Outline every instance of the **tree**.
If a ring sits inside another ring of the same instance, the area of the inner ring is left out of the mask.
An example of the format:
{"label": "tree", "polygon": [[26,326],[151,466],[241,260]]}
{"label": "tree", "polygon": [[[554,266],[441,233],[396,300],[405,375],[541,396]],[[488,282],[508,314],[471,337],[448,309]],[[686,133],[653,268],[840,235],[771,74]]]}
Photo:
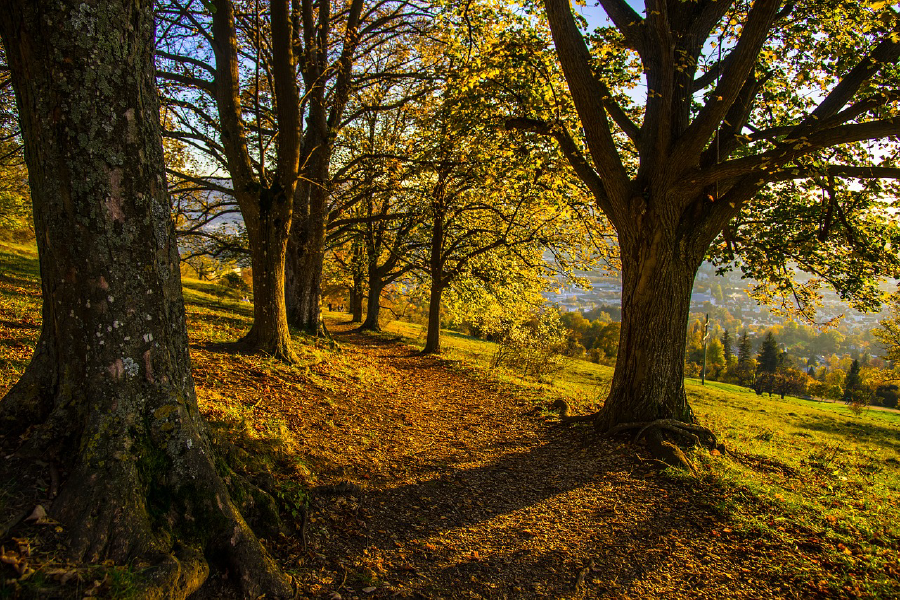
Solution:
{"label": "tree", "polygon": [[42,331],[30,365],[0,404],[0,430],[17,455],[55,461],[66,475],[48,513],[63,526],[72,559],[80,562],[157,563],[140,593],[150,597],[184,598],[200,586],[209,572],[208,561],[221,560],[238,576],[245,596],[291,597],[291,586],[248,527],[218,473],[215,457],[199,414],[191,375],[177,252],[165,180],[154,77],[153,43],[154,21],[150,3],[123,0],[98,3],[30,0],[4,3],[0,9],[0,35],[7,50],[17,99],[33,200],[42,282]]}
{"label": "tree", "polygon": [[723,358],[726,365],[731,364],[734,357],[731,337],[729,331],[725,329],[722,336],[721,341],[722,346],[723,350]]}
{"label": "tree", "polygon": [[[555,45],[583,131],[583,147],[578,130],[548,115],[532,130],[549,132],[561,142],[573,167],[593,193],[597,207],[616,228],[622,262],[622,338],[609,396],[594,421],[602,431],[623,423],[651,422],[657,419],[695,420],[683,390],[684,337],[694,276],[709,250],[725,265],[745,256],[748,270],[774,300],[798,298],[805,310],[814,303],[814,289],[823,279],[865,307],[877,304],[876,276],[896,271],[899,236],[881,196],[895,184],[886,181],[899,175],[892,147],[874,142],[900,132],[896,103],[897,59],[900,54],[896,13],[887,3],[864,3],[756,1],[649,1],[643,18],[623,0],[599,0],[614,27],[599,30],[586,42],[567,0],[545,0],[544,5]],[[646,101],[635,107],[622,90],[639,82],[647,85]],[[819,275],[805,287],[793,283],[792,263]],[[847,179],[865,180],[861,188],[841,183]],[[622,81],[631,64],[632,76]]]}
{"label": "tree", "polygon": [[725,364],[724,352],[722,344],[720,340],[716,338],[712,338],[708,343],[707,354],[707,363],[710,370],[716,372],[722,368]]}
{"label": "tree", "polygon": [[[298,360],[291,345],[284,291],[284,270],[296,188],[300,172],[302,129],[300,94],[296,81],[298,57],[294,51],[295,33],[289,0],[269,0],[270,40],[272,80],[268,89],[275,104],[266,131],[276,126],[279,134],[273,164],[269,164],[263,145],[263,130],[258,78],[253,110],[247,108],[241,72],[242,58],[235,13],[235,3],[231,0],[211,0],[198,13],[190,1],[171,0],[157,8],[169,36],[161,41],[159,55],[163,64],[159,76],[163,90],[171,90],[168,102],[182,130],[168,133],[211,155],[230,175],[230,188],[213,181],[173,171],[177,177],[236,199],[248,234],[253,279],[254,319],[250,330],[238,343],[241,347],[270,354],[289,363]],[[185,44],[184,40],[197,36],[209,47],[210,63],[198,59],[200,41]],[[258,141],[260,150],[254,161],[252,141]],[[245,121],[245,114],[253,115],[254,122],[250,128]]]}
{"label": "tree", "polygon": [[843,395],[842,399],[846,402],[853,402],[856,393],[861,389],[862,385],[860,374],[860,360],[854,359],[848,372],[847,373],[843,383]]}
{"label": "tree", "polygon": [[423,217],[410,197],[411,186],[405,185],[415,171],[411,162],[416,152],[413,147],[416,106],[411,99],[428,91],[431,86],[430,78],[425,77],[426,82],[381,82],[361,91],[352,99],[353,105],[391,107],[362,112],[354,123],[344,128],[338,145],[351,169],[344,169],[345,193],[353,198],[346,201],[354,204],[354,217],[340,219],[346,226],[333,228],[336,236],[345,227],[360,250],[361,271],[368,285],[365,319],[360,326],[361,330],[378,331],[383,290],[406,275],[415,265],[410,259],[416,244],[412,233]]}
{"label": "tree", "polygon": [[745,329],[740,338],[738,348],[737,374],[739,381],[742,385],[746,385],[751,381],[755,374],[755,369],[750,366],[753,361],[752,352],[752,344],[749,337],[749,332]]}
{"label": "tree", "polygon": [[792,368],[784,368],[779,370],[776,374],[774,389],[780,396],[783,400],[786,394],[801,395],[806,393],[810,383],[810,378],[800,370]]}
{"label": "tree", "polygon": [[757,371],[763,373],[775,373],[778,366],[780,352],[778,346],[778,344],[772,332],[768,331],[765,336],[759,352],[757,356],[758,366]]}
{"label": "tree", "polygon": [[[211,163],[231,175],[231,189],[212,180],[178,172],[179,179],[235,196],[247,228],[253,267],[254,289],[254,324],[241,344],[291,361],[296,360],[289,343],[288,323],[311,333],[318,333],[323,264],[329,222],[341,211],[327,205],[331,191],[330,170],[338,131],[353,118],[344,114],[353,86],[388,75],[367,70],[357,81],[354,61],[370,54],[385,40],[395,40],[419,22],[417,2],[370,2],[351,0],[339,10],[333,10],[330,0],[321,3],[275,0],[267,2],[268,12],[260,12],[260,4],[233,0],[165,0],[157,11],[166,31],[159,54],[162,65],[159,75],[169,109],[176,115],[177,128],[169,133],[205,154]],[[409,61],[408,53],[394,52],[390,70]]]}
{"label": "tree", "polygon": [[881,405],[888,408],[897,408],[898,404],[898,398],[900,398],[900,388],[895,384],[886,384],[878,386],[874,395],[879,399]]}
{"label": "tree", "polygon": [[[508,80],[494,63],[519,41],[516,36],[528,37],[527,20],[517,19],[511,10],[487,4],[469,3],[463,12],[454,7],[442,14],[442,33],[432,52],[439,57],[440,88],[422,100],[417,125],[416,153],[411,161],[417,166],[415,182],[424,217],[418,230],[425,241],[418,262],[429,281],[429,316],[424,353],[439,353],[442,298],[451,285],[490,286],[523,276],[526,271],[542,273],[550,269],[542,251],[550,250],[559,265],[588,240],[583,223],[572,213],[572,204],[583,204],[583,186],[563,168],[564,157],[548,141],[530,136],[511,139],[504,131],[505,124],[497,112],[510,88],[528,91],[533,82],[517,79],[514,72]],[[470,43],[468,22],[478,22],[482,40],[476,47]]]}
{"label": "tree", "polygon": [[888,316],[879,322],[879,327],[873,330],[872,333],[884,349],[883,358],[893,362],[895,366],[900,365],[900,293],[895,293],[890,297],[889,306],[889,312]]}

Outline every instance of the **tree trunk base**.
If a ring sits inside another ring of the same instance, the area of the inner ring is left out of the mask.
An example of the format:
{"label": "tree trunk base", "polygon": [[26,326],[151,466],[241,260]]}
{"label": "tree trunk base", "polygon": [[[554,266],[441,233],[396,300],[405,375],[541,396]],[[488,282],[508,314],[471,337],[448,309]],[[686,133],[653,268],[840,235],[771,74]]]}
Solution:
{"label": "tree trunk base", "polygon": [[[51,486],[27,482],[30,511],[37,503],[47,508],[47,515],[61,525],[65,559],[80,565],[96,565],[110,561],[118,565],[151,565],[135,573],[140,598],[185,599],[204,585],[210,573],[209,559],[236,576],[231,582],[243,597],[290,598],[295,595],[291,581],[271,558],[241,514],[241,510],[260,512],[260,521],[278,524],[278,511],[271,497],[225,467],[232,488],[242,485],[244,502],[238,506],[216,467],[215,454],[204,435],[191,430],[196,421],[181,408],[151,410],[145,419],[115,427],[116,417],[105,420],[77,414],[61,399],[41,393],[5,397],[0,405],[3,451],[29,464],[51,461]],[[33,423],[23,429],[24,423],[13,419],[23,413],[22,401],[15,398],[30,398],[36,404],[56,405],[42,423]],[[5,534],[14,533],[23,519],[12,520]]]}
{"label": "tree trunk base", "polygon": [[224,348],[239,353],[259,353],[268,355],[291,366],[300,362],[299,357],[294,350],[290,342],[285,340],[265,342],[259,339],[259,337],[252,328],[245,336],[234,342],[221,346]]}
{"label": "tree trunk base", "polygon": [[[724,447],[718,443],[716,436],[710,429],[693,423],[684,422],[673,419],[658,419],[653,421],[622,423],[606,429],[603,433],[607,436],[612,436],[635,429],[639,430],[633,441],[637,443],[641,437],[646,436],[650,453],[654,459],[666,465],[685,469],[697,475],[697,470],[685,454],[682,448],[702,447],[724,451]],[[569,415],[570,407],[563,399],[557,399],[550,408],[559,411],[560,422],[567,425],[577,423],[591,423],[599,428],[603,422],[602,411],[586,415]]]}

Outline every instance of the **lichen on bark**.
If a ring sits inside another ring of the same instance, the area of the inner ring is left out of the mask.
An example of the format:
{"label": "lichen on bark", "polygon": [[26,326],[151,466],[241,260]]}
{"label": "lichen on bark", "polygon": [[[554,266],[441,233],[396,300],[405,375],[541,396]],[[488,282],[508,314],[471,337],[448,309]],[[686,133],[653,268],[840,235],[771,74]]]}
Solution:
{"label": "lichen on bark", "polygon": [[208,557],[219,557],[237,577],[244,596],[291,597],[292,586],[250,530],[216,469],[214,452],[198,410],[191,373],[176,245],[165,184],[154,82],[152,6],[150,2],[121,0],[102,2],[22,0],[0,4],[0,28],[15,87],[32,194],[42,279],[42,333],[33,358],[21,379],[0,403],[0,433],[20,456],[40,456],[57,462],[64,478],[48,512],[62,525],[72,560],[86,562],[146,563],[155,566],[143,572],[144,597],[183,598],[199,588],[209,572]]}

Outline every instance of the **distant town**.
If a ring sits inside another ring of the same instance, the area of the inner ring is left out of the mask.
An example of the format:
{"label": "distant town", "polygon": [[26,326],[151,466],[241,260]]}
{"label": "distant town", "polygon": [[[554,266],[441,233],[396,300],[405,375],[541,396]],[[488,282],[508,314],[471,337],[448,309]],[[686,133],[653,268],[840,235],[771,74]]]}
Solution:
{"label": "distant town", "polygon": [[[691,312],[708,312],[714,308],[723,308],[741,322],[742,327],[762,328],[785,322],[783,317],[771,314],[767,307],[761,306],[748,295],[746,290],[752,286],[752,280],[742,279],[739,270],[717,276],[715,266],[704,261],[695,280],[691,300]],[[619,276],[607,273],[583,272],[578,275],[590,282],[591,288],[566,287],[557,293],[549,292],[544,294],[547,300],[558,305],[565,311],[583,313],[605,307],[619,307],[621,303],[621,282]],[[843,314],[841,323],[852,331],[871,330],[886,313],[863,313],[856,311],[829,289],[823,289],[823,305],[818,312],[819,320],[824,321]],[[885,286],[884,290],[891,290],[893,286]]]}

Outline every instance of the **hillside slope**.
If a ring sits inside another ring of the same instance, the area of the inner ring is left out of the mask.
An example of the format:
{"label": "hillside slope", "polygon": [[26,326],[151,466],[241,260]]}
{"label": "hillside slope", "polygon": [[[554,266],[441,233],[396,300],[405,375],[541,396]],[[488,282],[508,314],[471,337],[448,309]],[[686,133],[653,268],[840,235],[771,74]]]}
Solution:
{"label": "hillside slope", "polygon": [[[475,340],[448,335],[449,353],[444,358],[422,357],[415,351],[416,326],[394,323],[392,335],[366,336],[353,332],[341,315],[328,314],[337,345],[296,337],[302,364],[291,368],[262,357],[232,354],[224,345],[248,327],[249,306],[225,297],[227,290],[211,284],[185,281],[195,377],[202,412],[209,421],[217,447],[231,467],[271,494],[284,521],[282,528],[252,509],[247,513],[285,569],[294,576],[300,597],[554,598],[893,597],[900,595],[900,428],[894,415],[873,414],[856,417],[835,406],[760,397],[730,386],[688,385],[693,405],[731,450],[727,456],[695,453],[699,476],[662,469],[628,439],[598,438],[589,428],[563,428],[546,408],[561,394],[583,411],[593,409],[609,371],[580,361],[550,385],[540,385],[485,368],[491,346]],[[24,521],[3,532],[4,560],[0,595],[127,596],[130,568],[66,564],[56,546],[52,528]],[[0,251],[0,395],[24,367],[39,327],[39,287],[34,255],[21,248]],[[53,494],[46,464],[27,464],[14,457],[3,460],[0,523],[7,523]],[[223,597],[227,591],[215,576],[206,597]]]}

